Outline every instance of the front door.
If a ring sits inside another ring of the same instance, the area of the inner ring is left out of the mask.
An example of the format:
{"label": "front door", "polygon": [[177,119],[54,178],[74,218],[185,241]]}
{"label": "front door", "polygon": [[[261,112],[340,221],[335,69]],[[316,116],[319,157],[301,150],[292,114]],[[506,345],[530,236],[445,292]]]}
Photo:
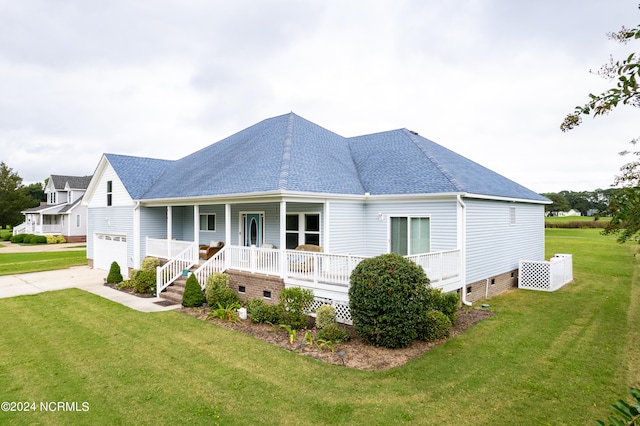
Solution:
{"label": "front door", "polygon": [[255,246],[259,247],[262,245],[263,219],[263,214],[257,213],[248,213],[244,215],[244,246]]}

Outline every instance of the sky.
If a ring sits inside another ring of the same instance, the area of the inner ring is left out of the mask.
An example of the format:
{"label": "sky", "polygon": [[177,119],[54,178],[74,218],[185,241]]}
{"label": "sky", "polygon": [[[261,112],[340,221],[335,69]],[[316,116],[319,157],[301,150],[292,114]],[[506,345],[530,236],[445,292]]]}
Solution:
{"label": "sky", "polygon": [[405,127],[537,192],[586,191],[610,187],[622,164],[631,159],[617,154],[631,147],[629,141],[640,135],[638,109],[623,106],[604,117],[585,117],[582,126],[563,134],[558,127],[567,113],[588,100],[588,93],[600,93],[614,84],[593,73],[611,57],[621,58],[638,49],[638,42],[623,46],[608,39],[606,33],[640,24],[639,0],[388,0],[250,0],[109,0],[0,0],[0,159],[28,184],[42,181],[51,175],[93,175],[103,152],[174,160],[185,156],[267,118],[293,112],[346,138]]}

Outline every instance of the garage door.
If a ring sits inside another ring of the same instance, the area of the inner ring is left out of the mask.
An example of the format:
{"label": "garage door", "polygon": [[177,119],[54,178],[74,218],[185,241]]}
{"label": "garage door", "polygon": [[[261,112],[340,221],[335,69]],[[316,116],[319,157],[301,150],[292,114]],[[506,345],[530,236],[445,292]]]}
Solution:
{"label": "garage door", "polygon": [[109,234],[95,234],[94,239],[94,268],[108,271],[111,267],[111,263],[115,261],[119,264],[123,277],[128,279],[127,254],[127,244],[125,235]]}

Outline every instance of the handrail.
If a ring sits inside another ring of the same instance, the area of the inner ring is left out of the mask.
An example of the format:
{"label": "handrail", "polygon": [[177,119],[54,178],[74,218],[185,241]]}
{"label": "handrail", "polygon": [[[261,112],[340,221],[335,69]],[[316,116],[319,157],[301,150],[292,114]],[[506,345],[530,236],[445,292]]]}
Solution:
{"label": "handrail", "polygon": [[194,242],[163,266],[158,266],[156,270],[156,296],[159,296],[161,292],[182,275],[183,271],[189,269],[195,264],[193,259],[197,259],[198,255],[198,248]]}

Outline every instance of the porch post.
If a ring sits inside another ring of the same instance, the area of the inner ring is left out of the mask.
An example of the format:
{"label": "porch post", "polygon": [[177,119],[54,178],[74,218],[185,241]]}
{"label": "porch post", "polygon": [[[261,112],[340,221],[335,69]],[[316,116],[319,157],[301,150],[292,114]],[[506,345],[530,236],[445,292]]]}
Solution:
{"label": "porch post", "polygon": [[228,245],[227,246],[231,244],[231,206],[228,202],[225,205],[225,245]]}
{"label": "porch post", "polygon": [[280,258],[280,275],[282,279],[287,278],[287,266],[286,243],[286,216],[287,212],[285,200],[281,200],[280,205],[280,244],[279,242],[281,255]]}
{"label": "porch post", "polygon": [[168,240],[172,240],[172,206],[167,206],[167,238]]}
{"label": "porch post", "polygon": [[194,241],[196,246],[199,246],[199,205],[195,204],[194,205],[194,225],[193,223],[194,229],[193,227],[194,235]]}

